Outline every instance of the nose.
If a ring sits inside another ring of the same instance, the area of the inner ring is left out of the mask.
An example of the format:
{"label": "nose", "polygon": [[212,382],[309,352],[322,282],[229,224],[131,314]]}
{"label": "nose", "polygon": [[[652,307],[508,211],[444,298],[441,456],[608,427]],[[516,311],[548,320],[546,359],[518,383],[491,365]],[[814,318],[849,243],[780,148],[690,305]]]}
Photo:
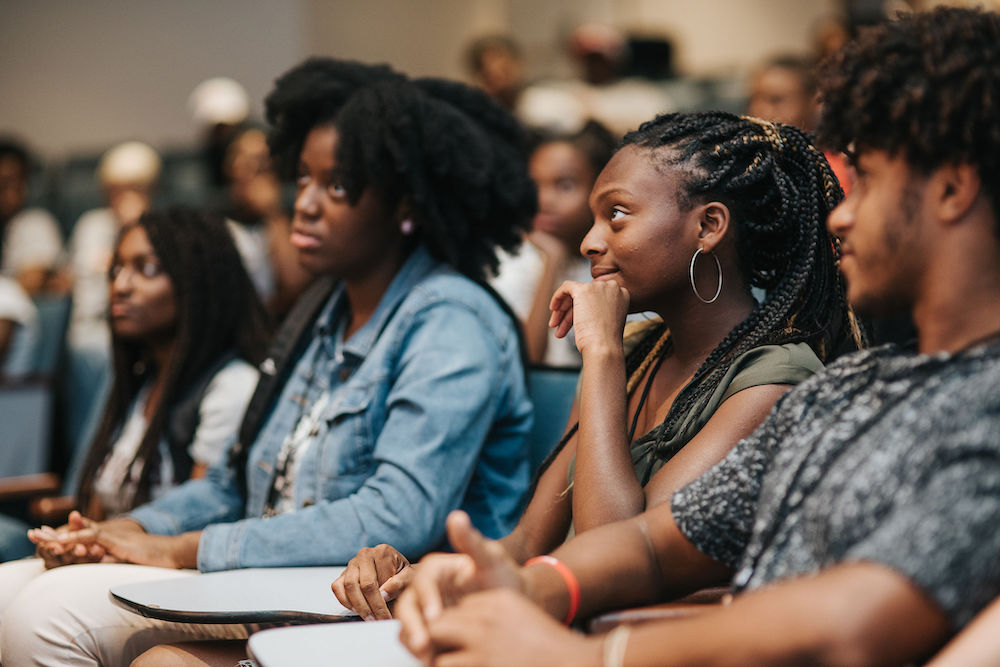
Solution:
{"label": "nose", "polygon": [[608,250],[601,231],[601,223],[596,220],[583,239],[580,246],[580,253],[585,257],[596,257],[604,254]]}
{"label": "nose", "polygon": [[319,199],[318,195],[319,189],[316,185],[310,183],[301,188],[297,194],[294,205],[295,216],[306,219],[313,219],[317,217],[319,213]]}
{"label": "nose", "polygon": [[118,270],[110,284],[111,295],[121,295],[126,294],[132,289],[132,284],[133,270],[126,265],[122,265]]}
{"label": "nose", "polygon": [[855,219],[855,213],[853,209],[853,204],[850,198],[845,198],[842,202],[837,205],[830,213],[827,220],[827,226],[828,230],[832,235],[843,238],[848,231],[853,227]]}

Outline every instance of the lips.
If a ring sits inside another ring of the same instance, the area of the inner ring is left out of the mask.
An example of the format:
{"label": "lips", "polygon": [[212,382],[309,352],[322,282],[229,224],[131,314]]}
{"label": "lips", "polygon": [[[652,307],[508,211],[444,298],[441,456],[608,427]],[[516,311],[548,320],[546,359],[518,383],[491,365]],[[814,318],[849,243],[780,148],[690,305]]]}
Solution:
{"label": "lips", "polygon": [[110,305],[109,313],[112,318],[119,318],[126,317],[130,314],[131,308],[130,304],[128,302],[118,301],[117,302],[113,301]]}
{"label": "lips", "polygon": [[618,273],[618,269],[611,267],[592,267],[591,272],[592,278],[595,280],[606,279]]}
{"label": "lips", "polygon": [[312,250],[317,248],[322,244],[318,237],[305,233],[299,230],[293,229],[290,236],[290,242],[292,246],[300,250]]}

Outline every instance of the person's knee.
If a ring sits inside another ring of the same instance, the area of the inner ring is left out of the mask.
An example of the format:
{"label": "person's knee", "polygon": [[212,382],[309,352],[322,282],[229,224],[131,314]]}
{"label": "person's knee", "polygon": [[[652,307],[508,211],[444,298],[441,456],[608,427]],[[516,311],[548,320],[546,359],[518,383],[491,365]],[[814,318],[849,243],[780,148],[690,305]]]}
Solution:
{"label": "person's knee", "polygon": [[158,645],[144,652],[130,663],[130,667],[169,667],[178,664],[178,658],[177,651],[173,646],[165,645]]}

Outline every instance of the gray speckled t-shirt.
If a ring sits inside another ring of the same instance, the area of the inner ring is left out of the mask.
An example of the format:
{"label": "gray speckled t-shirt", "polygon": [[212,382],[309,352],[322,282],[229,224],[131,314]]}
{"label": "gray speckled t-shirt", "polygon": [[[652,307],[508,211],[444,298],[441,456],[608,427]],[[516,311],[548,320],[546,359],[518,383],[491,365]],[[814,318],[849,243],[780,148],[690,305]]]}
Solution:
{"label": "gray speckled t-shirt", "polygon": [[959,628],[1000,592],[1000,343],[953,354],[915,355],[888,346],[848,356],[787,393],[761,427],[704,476],[673,494],[672,509],[676,523],[697,548],[735,570],[734,588],[753,589],[776,580],[810,574],[842,562],[867,561],[883,564],[906,576],[935,600]]}

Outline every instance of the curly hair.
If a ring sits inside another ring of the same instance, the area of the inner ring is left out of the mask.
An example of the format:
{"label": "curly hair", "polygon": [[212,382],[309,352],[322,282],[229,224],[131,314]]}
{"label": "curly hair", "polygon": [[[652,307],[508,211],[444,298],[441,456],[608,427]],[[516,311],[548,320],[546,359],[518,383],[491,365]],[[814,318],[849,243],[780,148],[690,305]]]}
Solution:
{"label": "curly hair", "polygon": [[[806,342],[822,361],[830,360],[837,352],[861,346],[863,337],[846,303],[843,283],[836,269],[837,245],[824,226],[827,216],[844,195],[825,158],[804,132],[794,127],[721,112],[661,115],[625,136],[622,143],[650,150],[650,159],[680,175],[679,204],[685,210],[701,201],[720,201],[729,208],[735,231],[739,266],[748,284],[766,290],[766,298],[715,347],[671,405],[656,445],[668,441],[684,415],[702,409],[734,361],[742,354],[761,345]],[[654,327],[625,361],[630,394],[647,366],[671,348],[665,325]],[[571,428],[556,451],[573,435]],[[660,458],[669,458],[675,452],[659,452]]]}
{"label": "curly hair", "polygon": [[306,136],[313,128],[330,122],[340,133],[336,157],[350,201],[355,204],[367,188],[373,188],[390,208],[405,200],[411,208],[421,238],[433,256],[471,278],[480,281],[497,268],[496,248],[512,251],[520,242],[522,233],[528,229],[537,206],[535,190],[527,172],[527,138],[515,119],[483,92],[460,83],[433,78],[409,79],[385,66],[314,57],[281,76],[265,101],[266,115],[273,128],[269,138],[271,149],[286,175],[294,168]]}
{"label": "curly hair", "polygon": [[974,165],[1000,219],[1000,14],[973,9],[939,8],[931,12],[911,14],[861,31],[858,37],[821,64],[820,91],[823,107],[818,134],[824,144],[846,151],[880,150],[903,156],[909,165],[926,173],[943,164],[958,163]]}
{"label": "curly hair", "polygon": [[[142,387],[157,373],[167,374],[163,394],[155,409],[134,459],[142,465],[137,491],[130,503],[133,507],[149,499],[150,490],[160,467],[160,442],[165,437],[172,410],[203,377],[206,370],[216,368],[228,354],[234,354],[255,366],[263,360],[271,327],[226,225],[221,218],[182,207],[174,207],[163,211],[147,212],[136,223],[121,229],[116,248],[127,233],[137,227],[145,231],[152,247],[173,287],[177,306],[177,316],[171,365],[165,369],[153,369],[145,341],[121,338],[112,332],[113,383],[102,419],[84,463],[78,497],[81,508],[87,509],[93,494],[93,482]],[[193,461],[187,451],[189,443],[169,443],[176,478],[182,480],[189,476]]]}

